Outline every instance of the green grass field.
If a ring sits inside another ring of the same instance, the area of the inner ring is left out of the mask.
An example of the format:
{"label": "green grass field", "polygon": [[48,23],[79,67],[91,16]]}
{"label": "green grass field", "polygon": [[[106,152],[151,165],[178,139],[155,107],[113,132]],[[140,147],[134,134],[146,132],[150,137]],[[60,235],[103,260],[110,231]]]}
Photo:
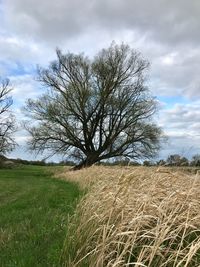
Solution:
{"label": "green grass field", "polygon": [[63,242],[67,235],[67,222],[68,216],[72,214],[77,202],[78,197],[80,197],[81,193],[76,184],[69,182],[58,180],[53,178],[47,167],[26,166],[14,169],[0,169],[0,267],[35,267],[39,266],[43,267],[48,266],[52,267],[56,266],[60,266],[59,260],[63,245]]}

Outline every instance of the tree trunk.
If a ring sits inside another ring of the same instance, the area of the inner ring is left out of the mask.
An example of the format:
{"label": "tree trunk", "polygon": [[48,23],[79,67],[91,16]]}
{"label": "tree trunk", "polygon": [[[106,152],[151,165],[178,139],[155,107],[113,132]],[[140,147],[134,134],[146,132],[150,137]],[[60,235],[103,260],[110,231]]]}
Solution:
{"label": "tree trunk", "polygon": [[77,165],[72,168],[72,170],[77,171],[75,170],[80,170],[80,169],[89,167],[93,165],[94,163],[98,162],[98,159],[96,159],[92,157],[88,158],[87,158],[83,161]]}

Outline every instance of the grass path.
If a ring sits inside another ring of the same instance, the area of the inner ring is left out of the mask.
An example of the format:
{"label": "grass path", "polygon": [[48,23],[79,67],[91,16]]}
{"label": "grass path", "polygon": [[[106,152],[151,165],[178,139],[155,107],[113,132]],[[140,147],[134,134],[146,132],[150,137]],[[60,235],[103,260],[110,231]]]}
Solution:
{"label": "grass path", "polygon": [[67,217],[73,213],[77,199],[81,193],[76,184],[69,182],[53,179],[44,167],[37,167],[27,166],[22,168],[7,170],[0,170],[0,267],[51,267],[59,266],[59,260],[64,240],[67,234]]}

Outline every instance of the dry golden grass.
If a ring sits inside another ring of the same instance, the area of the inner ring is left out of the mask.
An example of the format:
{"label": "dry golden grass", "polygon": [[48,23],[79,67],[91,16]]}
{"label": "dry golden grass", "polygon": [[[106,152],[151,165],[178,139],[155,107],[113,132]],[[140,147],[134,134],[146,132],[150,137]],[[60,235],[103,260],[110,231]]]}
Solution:
{"label": "dry golden grass", "polygon": [[[132,169],[133,171],[133,167],[123,167],[117,166],[113,167],[93,166],[92,167],[83,169],[78,171],[74,171],[69,167],[64,167],[64,171],[62,172],[58,172],[56,176],[60,178],[61,179],[78,183],[81,188],[84,189],[90,188],[93,185],[100,181],[104,181],[108,178],[109,179],[114,179],[114,180],[123,174],[129,174]],[[144,169],[143,167],[139,167],[139,168]]]}
{"label": "dry golden grass", "polygon": [[87,266],[91,267],[116,266],[143,266],[160,267],[165,266],[169,267],[188,266],[195,267],[200,266],[200,175],[188,175],[182,172],[172,172],[171,169],[161,168],[162,169],[139,167],[112,167],[92,167],[76,172],[67,172],[65,175],[67,179],[79,182],[81,187],[88,188],[88,192],[79,205],[76,213],[70,222],[71,238],[68,238],[64,247],[62,261],[64,266]]}

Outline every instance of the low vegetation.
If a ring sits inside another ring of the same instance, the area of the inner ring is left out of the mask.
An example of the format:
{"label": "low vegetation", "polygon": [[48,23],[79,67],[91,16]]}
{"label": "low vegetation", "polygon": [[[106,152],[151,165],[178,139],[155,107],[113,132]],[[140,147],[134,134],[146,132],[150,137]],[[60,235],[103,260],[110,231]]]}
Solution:
{"label": "low vegetation", "polygon": [[71,238],[67,236],[63,250],[62,257],[62,266],[87,266],[91,267],[96,266],[124,266],[179,267],[188,266],[195,267],[200,266],[200,178],[198,174],[193,175],[163,167],[159,169],[154,168],[136,167],[116,168],[102,167],[98,166],[71,173],[69,172],[65,174],[66,178],[80,183],[81,187],[89,188],[88,193],[81,201],[70,223],[70,234]]}
{"label": "low vegetation", "polygon": [[53,267],[60,266],[60,256],[63,245],[64,237],[67,236],[67,228],[68,216],[73,213],[77,199],[81,193],[76,184],[69,182],[53,179],[51,174],[46,170],[51,170],[51,167],[27,166],[13,169],[0,169],[0,266],[5,267]]}

